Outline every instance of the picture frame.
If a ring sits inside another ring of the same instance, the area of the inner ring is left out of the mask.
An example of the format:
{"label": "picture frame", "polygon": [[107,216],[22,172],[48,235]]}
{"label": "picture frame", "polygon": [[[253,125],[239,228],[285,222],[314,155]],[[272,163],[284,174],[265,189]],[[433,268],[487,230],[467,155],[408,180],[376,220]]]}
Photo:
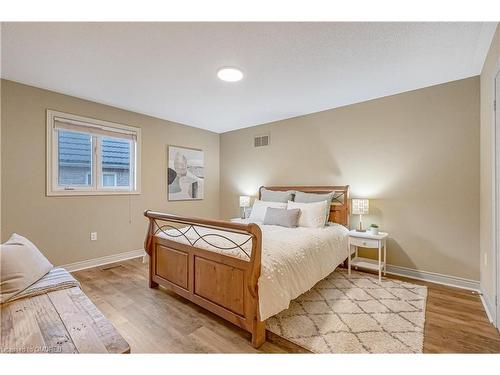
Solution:
{"label": "picture frame", "polygon": [[204,151],[201,149],[172,145],[167,145],[167,164],[166,168],[167,196],[167,201],[183,201],[204,200]]}

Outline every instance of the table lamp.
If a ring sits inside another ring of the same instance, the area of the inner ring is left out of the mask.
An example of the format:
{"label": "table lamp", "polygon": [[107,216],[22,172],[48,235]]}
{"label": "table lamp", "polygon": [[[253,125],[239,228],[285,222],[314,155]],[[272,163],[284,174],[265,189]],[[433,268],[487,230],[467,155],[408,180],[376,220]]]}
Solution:
{"label": "table lamp", "polygon": [[250,205],[250,196],[240,196],[239,199],[239,205],[242,210],[241,214],[241,218],[244,219],[246,218],[245,211],[245,209],[249,207]]}
{"label": "table lamp", "polygon": [[358,228],[355,230],[359,232],[363,232],[367,231],[363,228],[362,221],[362,215],[365,215],[369,213],[369,200],[367,199],[352,199],[352,208],[351,213],[355,215],[360,215],[359,223]]}

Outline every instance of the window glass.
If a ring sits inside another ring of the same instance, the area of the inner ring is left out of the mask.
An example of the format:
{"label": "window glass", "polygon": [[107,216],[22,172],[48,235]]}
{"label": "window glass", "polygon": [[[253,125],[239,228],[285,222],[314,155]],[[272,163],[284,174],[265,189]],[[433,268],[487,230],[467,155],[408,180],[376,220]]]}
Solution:
{"label": "window glass", "polygon": [[105,187],[114,186],[123,187],[127,187],[131,186],[131,152],[132,142],[129,140],[119,138],[107,137],[102,137],[101,145],[102,151],[101,155],[102,161],[102,185]]}
{"label": "window glass", "polygon": [[92,186],[92,137],[88,134],[81,133],[63,130],[58,130],[58,185],[66,187],[77,186]]}
{"label": "window glass", "polygon": [[117,186],[117,180],[116,182],[117,175],[114,173],[103,173],[103,179],[102,177],[103,185],[103,186],[108,187]]}

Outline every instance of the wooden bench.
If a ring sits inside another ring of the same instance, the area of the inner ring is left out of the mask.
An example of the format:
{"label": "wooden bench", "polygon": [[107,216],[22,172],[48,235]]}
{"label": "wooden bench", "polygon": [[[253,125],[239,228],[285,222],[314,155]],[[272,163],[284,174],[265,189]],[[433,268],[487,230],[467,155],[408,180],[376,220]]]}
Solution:
{"label": "wooden bench", "polygon": [[130,353],[129,345],[113,326],[87,297],[79,287],[74,287],[66,289],[59,290],[36,296],[13,301],[2,305],[0,311],[1,318],[0,345],[0,353]]}

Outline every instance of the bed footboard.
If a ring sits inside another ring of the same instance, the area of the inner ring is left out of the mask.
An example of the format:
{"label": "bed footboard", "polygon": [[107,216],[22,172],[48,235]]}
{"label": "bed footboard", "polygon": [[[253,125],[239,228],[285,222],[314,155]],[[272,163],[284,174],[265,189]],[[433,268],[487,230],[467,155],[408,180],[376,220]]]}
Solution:
{"label": "bed footboard", "polygon": [[[150,257],[149,268],[149,286],[153,288],[161,285],[232,323],[252,333],[252,345],[257,348],[265,342],[265,322],[260,320],[259,311],[258,281],[261,270],[262,233],[257,224],[245,224],[185,217],[149,211],[145,211],[144,215],[150,220],[144,248]],[[231,239],[220,234],[199,234],[197,227],[214,229],[226,232],[242,234],[245,239],[240,244]],[[202,241],[221,250],[217,252],[197,247]],[[229,245],[220,246],[213,243],[213,237],[223,237]],[[239,250],[245,255],[241,258],[224,253],[230,250]],[[185,235],[189,229],[198,235],[194,240]],[[243,246],[251,241],[251,252],[245,251]],[[175,237],[183,237],[186,243],[175,241]]]}

